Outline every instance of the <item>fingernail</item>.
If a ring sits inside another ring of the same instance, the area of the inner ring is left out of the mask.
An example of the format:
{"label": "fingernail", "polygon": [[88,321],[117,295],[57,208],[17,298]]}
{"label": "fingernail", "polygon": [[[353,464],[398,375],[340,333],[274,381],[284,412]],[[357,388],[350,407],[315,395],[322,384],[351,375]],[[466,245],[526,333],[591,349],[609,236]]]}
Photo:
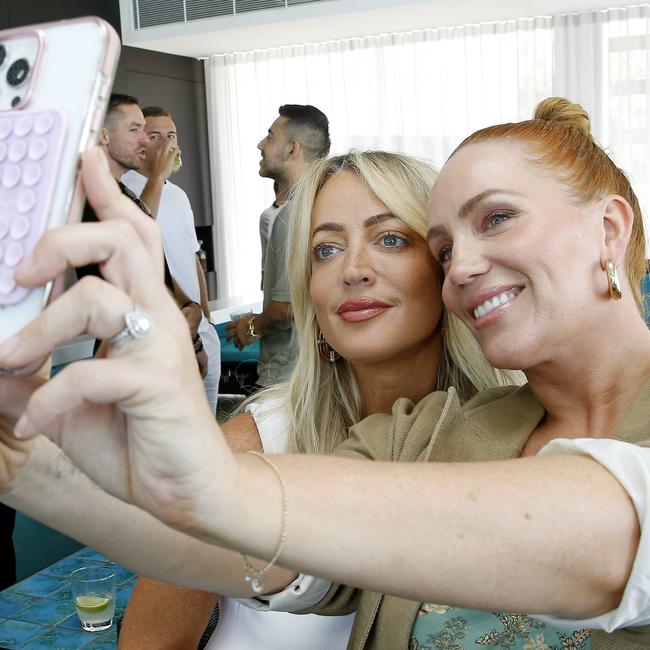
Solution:
{"label": "fingernail", "polygon": [[4,361],[9,361],[17,350],[19,346],[20,341],[20,337],[18,335],[14,335],[0,344],[0,363]]}

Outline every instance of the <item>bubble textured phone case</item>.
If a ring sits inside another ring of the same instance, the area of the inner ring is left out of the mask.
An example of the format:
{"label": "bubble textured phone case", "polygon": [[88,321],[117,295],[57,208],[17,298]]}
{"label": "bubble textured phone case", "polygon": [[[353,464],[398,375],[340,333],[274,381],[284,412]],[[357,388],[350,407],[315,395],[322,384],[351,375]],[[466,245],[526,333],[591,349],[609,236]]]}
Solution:
{"label": "bubble textured phone case", "polygon": [[[38,316],[63,287],[63,279],[27,291],[15,283],[14,272],[17,264],[32,251],[38,239],[45,231],[79,219],[84,199],[78,172],[80,157],[93,146],[101,129],[119,52],[119,38],[111,27],[98,18],[87,17],[0,31],[0,341],[6,340]],[[13,372],[27,373],[38,367],[36,361],[28,367]]]}
{"label": "bubble textured phone case", "polygon": [[0,305],[18,304],[27,294],[28,290],[17,285],[14,279],[14,269],[26,255],[30,253],[46,228],[56,172],[56,163],[59,159],[64,135],[64,115],[57,111],[0,112]]}

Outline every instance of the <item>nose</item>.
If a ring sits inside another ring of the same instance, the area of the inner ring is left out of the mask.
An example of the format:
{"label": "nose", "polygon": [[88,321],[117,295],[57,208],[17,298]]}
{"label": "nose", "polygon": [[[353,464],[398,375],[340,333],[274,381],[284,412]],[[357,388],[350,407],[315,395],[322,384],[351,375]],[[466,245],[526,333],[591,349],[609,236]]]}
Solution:
{"label": "nose", "polygon": [[345,254],[344,265],[342,275],[343,282],[348,286],[363,285],[371,286],[375,282],[376,274],[372,264],[371,257],[363,244],[359,245],[351,244]]}
{"label": "nose", "polygon": [[257,146],[258,150],[262,151],[263,149],[263,145],[264,139],[263,139],[259,141],[256,146]]}
{"label": "nose", "polygon": [[484,255],[479,242],[474,241],[461,241],[455,240],[453,247],[450,263],[446,271],[446,280],[455,286],[461,287],[471,284],[474,280],[487,272],[490,268],[490,263]]}

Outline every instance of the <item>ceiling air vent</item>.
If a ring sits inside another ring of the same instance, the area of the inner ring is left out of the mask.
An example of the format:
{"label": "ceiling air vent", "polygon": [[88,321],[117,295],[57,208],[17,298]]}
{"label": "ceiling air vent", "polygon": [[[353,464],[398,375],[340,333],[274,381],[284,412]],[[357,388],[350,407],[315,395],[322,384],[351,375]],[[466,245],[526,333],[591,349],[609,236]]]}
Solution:
{"label": "ceiling air vent", "polygon": [[135,30],[155,26],[187,22],[192,20],[210,18],[222,16],[233,16],[240,13],[279,8],[285,9],[292,6],[316,2],[322,2],[327,0],[132,0],[133,16],[133,23]]}

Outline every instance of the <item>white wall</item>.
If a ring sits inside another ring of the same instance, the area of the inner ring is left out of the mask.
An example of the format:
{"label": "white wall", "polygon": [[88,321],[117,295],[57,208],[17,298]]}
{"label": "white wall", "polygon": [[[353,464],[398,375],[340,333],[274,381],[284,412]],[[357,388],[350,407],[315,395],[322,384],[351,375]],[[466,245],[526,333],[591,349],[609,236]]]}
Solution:
{"label": "white wall", "polygon": [[222,53],[375,34],[507,19],[606,8],[618,5],[612,0],[353,0],[334,0],[282,9],[248,12],[240,15],[193,21],[183,24],[153,27],[134,31],[131,22],[131,0],[120,0],[124,44],[152,50],[188,56],[201,57]]}

